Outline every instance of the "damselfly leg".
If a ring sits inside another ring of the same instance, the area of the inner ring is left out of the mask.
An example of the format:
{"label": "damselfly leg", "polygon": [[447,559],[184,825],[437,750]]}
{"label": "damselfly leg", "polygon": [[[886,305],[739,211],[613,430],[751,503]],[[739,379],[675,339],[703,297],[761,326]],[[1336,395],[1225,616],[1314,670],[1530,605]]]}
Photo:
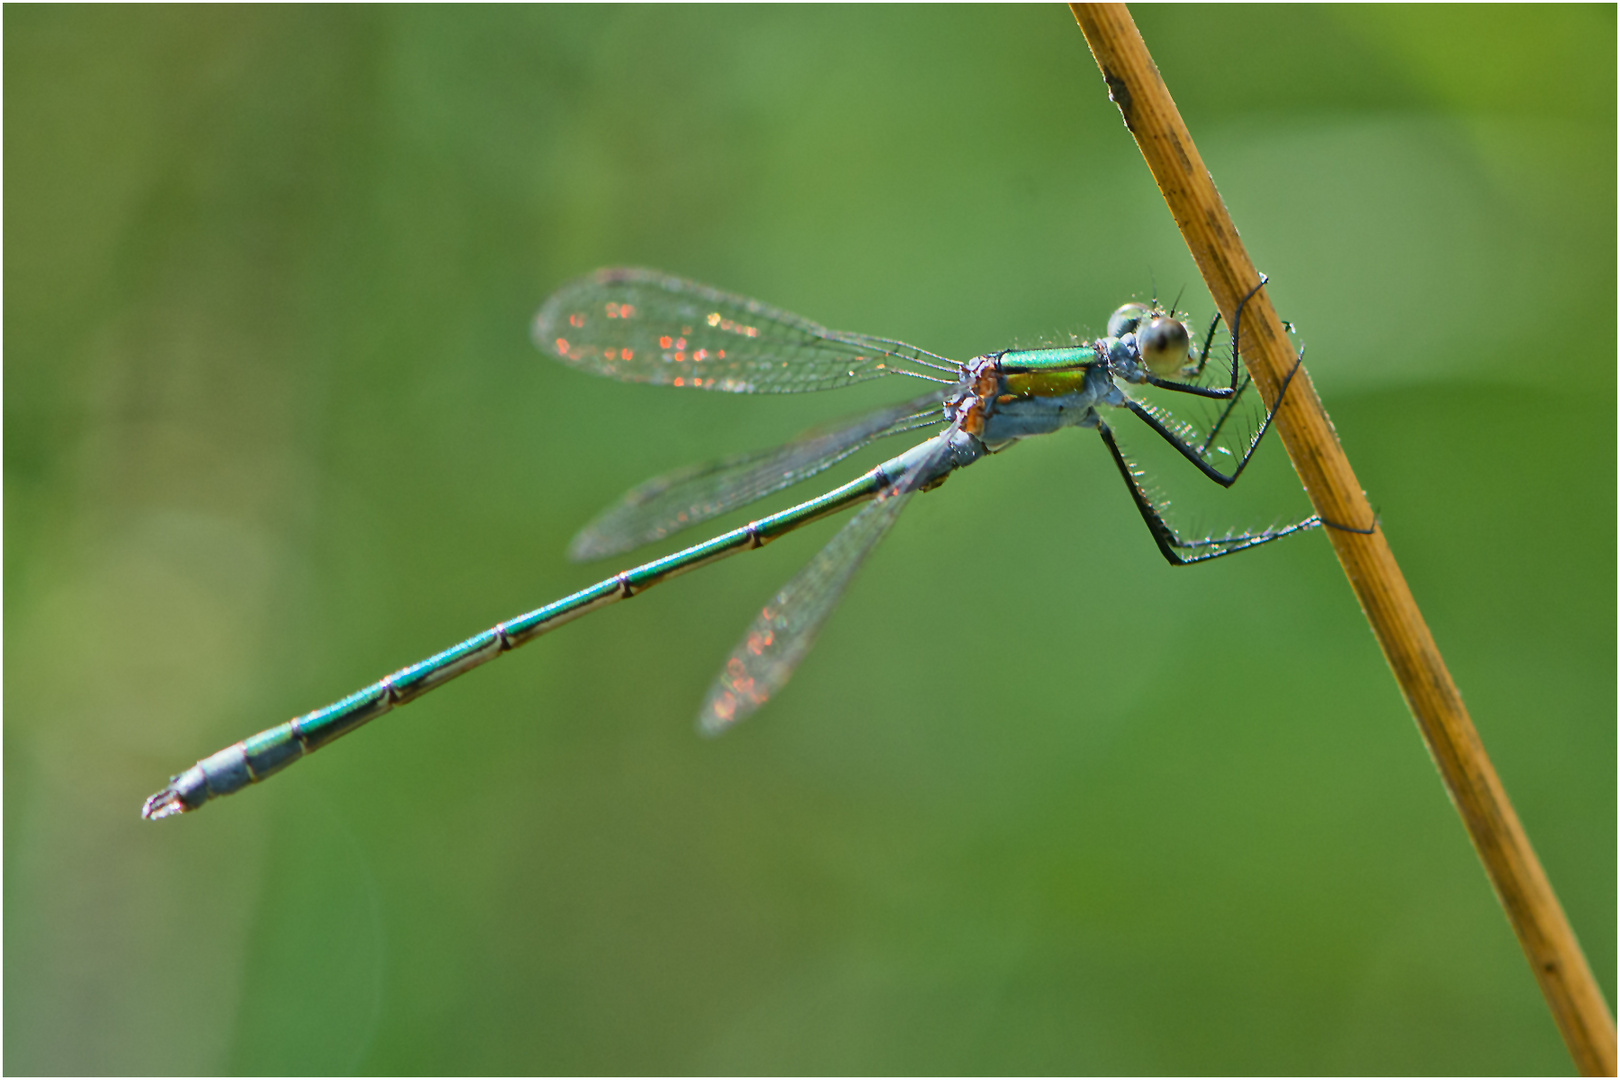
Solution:
{"label": "damselfly leg", "polygon": [[[1210,451],[1253,379],[1241,371],[1239,337],[1243,307],[1267,283],[1263,274],[1260,282],[1243,297],[1234,316],[1230,387],[1209,392],[1209,388],[1149,376],[1145,381],[1166,390],[1202,397],[1228,398],[1225,406],[1201,437],[1195,428],[1154,405],[1127,397],[1125,406],[1210,480],[1230,488],[1242,474],[1268,430],[1303,360],[1303,347],[1279,389],[1275,404],[1268,408],[1231,471],[1225,473],[1210,462]],[[1099,421],[1098,429],[1132,495],[1133,501],[1165,558],[1176,566],[1200,562],[1257,546],[1301,530],[1319,527],[1323,521],[1315,515],[1285,527],[1218,538],[1184,539],[1174,530],[1140,481],[1138,472],[1123,452],[1107,423]],[[1193,375],[1204,371],[1219,315],[1212,321]]]}
{"label": "damselfly leg", "polygon": [[1316,515],[1282,528],[1219,538],[1184,539],[1172,527],[1142,485],[1137,472],[1121,450],[1106,422],[1099,422],[1098,429],[1132,495],[1133,501],[1164,557],[1174,565],[1190,565],[1243,551],[1297,532],[1317,527],[1322,523]]}
{"label": "damselfly leg", "polygon": [[[1280,388],[1276,404],[1266,411],[1262,421],[1248,441],[1237,464],[1230,473],[1223,472],[1210,463],[1208,456],[1211,445],[1230,415],[1237,398],[1233,399],[1198,445],[1185,436],[1196,433],[1191,426],[1166,415],[1164,411],[1150,404],[1131,399],[1127,400],[1126,407],[1210,479],[1224,487],[1232,486],[1244,470],[1268,430],[1294,376],[1302,363],[1303,347]],[[1245,377],[1244,388],[1249,384]]]}

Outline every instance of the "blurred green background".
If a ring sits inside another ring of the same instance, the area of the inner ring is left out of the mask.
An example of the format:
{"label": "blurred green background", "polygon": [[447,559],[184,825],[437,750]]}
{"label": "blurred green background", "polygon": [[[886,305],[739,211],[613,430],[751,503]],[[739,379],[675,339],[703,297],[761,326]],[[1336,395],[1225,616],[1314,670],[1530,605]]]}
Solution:
{"label": "blurred green background", "polygon": [[[655,265],[855,330],[904,338],[956,357],[1100,329],[1123,298],[1178,291],[1200,322],[1210,302],[1067,10],[1049,8],[9,8],[5,10],[5,1071],[10,1072],[1549,1073],[1571,1069],[1548,1012],[1325,539],[1316,534],[1198,570],[1166,568],[1095,439],[1078,431],[1014,449],[916,502],[858,579],[793,684],[756,720],[713,742],[691,727],[704,690],[757,607],[834,531],[831,522],[594,616],[427,698],[257,789],[161,826],[138,820],[140,800],[194,759],[619,568],[569,565],[568,537],[622,490],[668,467],[760,446],[912,387],[755,399],[613,384],[565,369],[531,348],[527,320],[552,288],[601,264]],[[1615,9],[1151,8],[1137,12],[1145,36],[1286,318],[1540,855],[1611,1001],[1616,967]],[[1137,441],[1189,527],[1249,526],[1307,512],[1279,446],[1228,496]]]}

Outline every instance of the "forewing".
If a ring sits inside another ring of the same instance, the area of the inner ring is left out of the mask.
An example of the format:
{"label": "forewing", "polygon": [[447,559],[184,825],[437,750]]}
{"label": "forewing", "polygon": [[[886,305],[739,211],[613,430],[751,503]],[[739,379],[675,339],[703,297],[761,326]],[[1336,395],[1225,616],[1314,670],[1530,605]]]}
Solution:
{"label": "forewing", "polygon": [[893,374],[897,368],[917,373],[933,367],[922,350],[861,335],[834,331],[796,315],[690,281],[645,269],[610,268],[565,286],[546,301],[533,320],[535,343],[572,366],[623,381],[744,393],[813,391],[828,389]]}
{"label": "forewing", "polygon": [[916,488],[918,477],[931,474],[940,457],[948,452],[949,432],[937,437],[937,449],[873,502],[862,508],[792,580],[760,611],[710,689],[697,721],[702,732],[715,735],[747,717],[782,689],[813,644],[816,636],[861,564],[894,523]]}
{"label": "forewing", "polygon": [[743,506],[795,484],[832,466],[875,440],[942,420],[937,392],[913,400],[880,409],[837,426],[813,430],[782,446],[679,469],[641,484],[583,528],[570,545],[569,556],[577,562],[622,553]]}

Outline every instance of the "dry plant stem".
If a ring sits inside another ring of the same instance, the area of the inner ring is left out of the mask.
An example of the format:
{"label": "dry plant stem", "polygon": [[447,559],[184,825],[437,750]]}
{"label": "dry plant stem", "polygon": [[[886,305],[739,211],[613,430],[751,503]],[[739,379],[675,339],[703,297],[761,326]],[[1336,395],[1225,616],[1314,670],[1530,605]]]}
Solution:
{"label": "dry plant stem", "polygon": [[[1317,512],[1327,521],[1372,530],[1368,535],[1329,527],[1327,532],[1539,982],[1577,1066],[1586,1075],[1616,1075],[1615,1023],[1569,924],[1499,780],[1437,648],[1305,370],[1298,371],[1274,422]],[[1126,7],[1122,4],[1070,4],[1117,106],[1136,140],[1218,306],[1230,326],[1238,300],[1260,279]],[[1250,372],[1269,402],[1294,362],[1294,351],[1264,289],[1243,309],[1243,355]]]}

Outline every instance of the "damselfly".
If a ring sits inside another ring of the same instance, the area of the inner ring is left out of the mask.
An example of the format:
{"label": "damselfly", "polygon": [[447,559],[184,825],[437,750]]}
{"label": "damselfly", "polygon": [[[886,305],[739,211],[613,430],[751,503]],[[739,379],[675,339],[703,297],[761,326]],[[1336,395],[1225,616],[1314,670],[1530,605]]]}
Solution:
{"label": "damselfly", "polygon": [[[1171,527],[1117,443],[1103,410],[1130,412],[1209,478],[1227,487],[1240,476],[1271,422],[1274,406],[1233,456],[1229,472],[1217,467],[1218,438],[1250,382],[1238,363],[1242,304],[1234,318],[1230,371],[1222,386],[1203,383],[1217,319],[1195,353],[1188,325],[1156,303],[1128,303],[1112,313],[1105,338],[1065,346],[995,351],[962,363],[895,340],[836,331],[753,300],[643,269],[607,269],[565,287],[544,303],[533,323],[535,342],[571,366],[619,380],[740,393],[818,391],[893,376],[930,384],[927,394],[800,437],[777,449],[676,471],[637,487],[577,535],[570,553],[580,559],[620,553],[746,505],[821,472],[878,439],[909,432],[929,432],[918,444],[829,492],[671,555],[626,570],[556,602],[504,622],[328,706],[262,732],[198,762],[145,802],[143,816],[156,819],[187,811],[266,777],[372,719],[578,616],[639,593],[671,577],[765,543],[858,503],[867,503],[760,612],[720,672],[700,710],[701,730],[716,733],[749,715],[784,686],[852,577],[914,493],[938,486],[952,473],[1023,439],[1072,427],[1097,430],[1162,554],[1177,565],[1223,557],[1323,523],[1315,516],[1285,527],[1215,538],[1184,539]],[[1224,403],[1203,432],[1128,394],[1127,387],[1144,385]]]}

